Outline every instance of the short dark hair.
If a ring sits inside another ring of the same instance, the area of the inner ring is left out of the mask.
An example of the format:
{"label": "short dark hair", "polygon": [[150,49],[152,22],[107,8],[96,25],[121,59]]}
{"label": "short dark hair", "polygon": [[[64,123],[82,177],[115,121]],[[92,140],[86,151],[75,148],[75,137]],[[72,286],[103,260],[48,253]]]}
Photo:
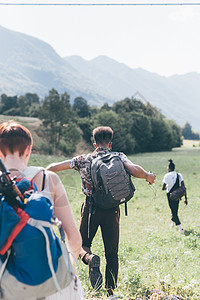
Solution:
{"label": "short dark hair", "polygon": [[167,160],[169,161],[168,168],[172,171],[176,170],[175,169],[175,164],[174,164],[172,159]]}
{"label": "short dark hair", "polygon": [[0,125],[0,150],[3,154],[5,156],[9,153],[13,154],[15,151],[19,152],[19,156],[21,156],[24,154],[25,150],[29,145],[33,145],[33,141],[32,136],[30,132],[27,128],[22,125],[18,124],[19,123],[12,121],[8,121],[10,122],[5,122],[1,124]]}
{"label": "short dark hair", "polygon": [[102,126],[95,128],[93,131],[93,137],[96,144],[99,145],[107,144],[112,141],[113,135],[113,130],[109,127],[105,126],[104,128],[103,126],[101,127]]}

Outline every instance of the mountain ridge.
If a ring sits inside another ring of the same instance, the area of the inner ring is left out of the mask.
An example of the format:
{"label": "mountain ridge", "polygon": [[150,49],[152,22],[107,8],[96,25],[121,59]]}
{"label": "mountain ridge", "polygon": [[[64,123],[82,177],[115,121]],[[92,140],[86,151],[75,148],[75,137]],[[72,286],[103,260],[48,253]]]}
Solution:
{"label": "mountain ridge", "polygon": [[191,124],[194,130],[200,131],[200,126],[197,111],[200,111],[200,74],[195,72],[187,73],[183,75],[173,75],[168,77],[139,68],[134,69],[105,55],[101,55],[91,60],[86,60],[79,55],[68,56],[63,58],[47,43],[39,39],[25,34],[10,30],[0,26],[0,39],[1,43],[0,52],[0,94],[5,93],[9,95],[22,95],[28,92],[36,93],[41,97],[45,97],[50,89],[55,88],[60,93],[67,92],[71,95],[71,100],[78,96],[84,97],[90,105],[102,106],[106,101],[110,106],[115,102],[134,95],[142,95],[142,102],[145,99],[160,110],[168,118],[173,119],[182,126],[187,122]]}
{"label": "mountain ridge", "polygon": [[[130,97],[139,92],[148,101],[153,105],[159,108],[166,117],[174,119],[182,126],[188,121],[196,130],[200,131],[200,127],[197,114],[194,112],[200,110],[200,105],[198,100],[200,95],[200,74],[196,72],[188,73],[181,75],[175,75],[167,77],[151,72],[145,70],[141,68],[133,69],[110,58],[110,64],[106,64],[109,58],[102,56],[89,61],[84,60],[85,71],[83,68],[83,58],[82,61],[82,69],[76,62],[76,57],[74,56],[64,58],[78,71],[84,73],[89,77],[95,77],[104,84],[104,88],[110,90],[112,97],[114,96],[116,100],[120,100],[126,97]],[[101,81],[102,72],[107,75]],[[114,63],[114,67],[110,65]],[[99,69],[99,76],[97,73]],[[116,72],[117,74],[117,81],[116,78]]]}

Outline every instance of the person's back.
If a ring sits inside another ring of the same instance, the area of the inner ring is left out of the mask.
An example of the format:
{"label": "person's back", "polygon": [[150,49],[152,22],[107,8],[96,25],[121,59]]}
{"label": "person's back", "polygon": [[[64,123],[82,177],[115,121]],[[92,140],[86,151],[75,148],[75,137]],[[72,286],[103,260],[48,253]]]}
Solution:
{"label": "person's back", "polygon": [[[112,129],[108,127],[98,127],[93,130],[94,145],[95,150],[88,155],[84,155],[72,158],[70,162],[70,167],[80,172],[82,183],[82,189],[86,196],[86,200],[82,209],[82,213],[80,225],[80,230],[83,242],[82,249],[80,253],[80,256],[84,263],[89,264],[89,274],[91,283],[94,289],[99,289],[102,284],[102,276],[99,269],[100,265],[100,260],[99,256],[92,254],[91,248],[92,242],[99,226],[101,227],[102,236],[104,245],[106,261],[106,268],[105,272],[106,276],[106,280],[105,285],[109,293],[112,293],[117,284],[118,266],[118,255],[119,233],[119,220],[120,216],[119,209],[119,205],[106,210],[101,208],[96,205],[93,196],[94,187],[92,178],[91,169],[92,162],[99,157],[101,157],[111,153],[113,133]],[[124,163],[127,157],[122,153],[116,153]]]}
{"label": "person's back", "polygon": [[181,173],[178,173],[174,171],[172,171],[167,173],[166,173],[163,179],[163,183],[164,182],[166,183],[167,193],[170,192],[170,191],[176,182],[177,178],[177,173],[179,177],[179,185],[181,185],[182,180],[183,182],[183,177]]}
{"label": "person's back", "polygon": [[[34,176],[33,181],[37,188],[38,192],[46,191],[46,196],[53,202],[54,208],[54,213],[57,218],[61,220],[66,237],[69,250],[76,259],[80,251],[81,243],[81,237],[74,220],[66,192],[58,176],[54,173],[49,171],[45,171],[45,182],[44,179],[44,172],[40,171]],[[24,127],[14,122],[7,123],[0,124],[0,155],[6,167],[10,172],[11,177],[18,177],[30,170],[27,166],[33,142],[30,132]],[[78,299],[82,299],[83,297],[80,292],[80,298],[77,293],[70,284],[71,287],[68,287],[62,291],[67,296],[72,295]],[[58,295],[51,295],[45,299],[52,300],[56,297],[56,299],[63,299]],[[75,264],[73,259],[71,256],[72,263]],[[31,252],[30,254],[30,258],[31,260]],[[34,256],[33,252],[32,256]]]}
{"label": "person's back", "polygon": [[[83,242],[80,256],[83,262],[89,265],[89,274],[91,283],[94,289],[99,289],[102,284],[102,276],[100,272],[100,259],[98,255],[93,254],[91,250],[92,242],[100,225],[101,229],[104,246],[106,262],[105,275],[105,288],[106,286],[108,296],[113,294],[113,291],[117,285],[118,269],[118,256],[119,234],[119,228],[120,210],[118,205],[109,209],[103,209],[94,204],[93,197],[94,187],[91,172],[91,167],[92,161],[98,157],[106,155],[111,153],[112,146],[113,130],[109,127],[96,127],[93,131],[94,146],[95,148],[94,152],[87,155],[80,155],[69,160],[58,163],[54,163],[46,167],[50,170],[57,172],[62,170],[73,169],[79,171],[82,181],[82,190],[86,197],[85,203],[82,208],[80,226],[80,230]],[[155,174],[147,172],[144,169],[128,160],[124,153],[119,152],[115,154],[118,155],[124,165],[133,177],[144,178],[151,183],[153,183],[155,179]]]}
{"label": "person's back", "polygon": [[[175,172],[175,166],[174,162],[170,159],[169,161],[168,168],[168,173],[165,174],[163,180],[162,190],[165,190],[166,188],[168,202],[171,212],[172,217],[171,218],[172,223],[171,226],[172,228],[175,224],[179,229],[180,233],[183,233],[184,231],[179,218],[178,216],[179,204],[179,199],[176,201],[175,201],[170,198],[170,192],[175,189],[182,185],[184,185],[184,182],[182,174],[180,173]],[[185,203],[187,206],[187,197],[185,193]]]}

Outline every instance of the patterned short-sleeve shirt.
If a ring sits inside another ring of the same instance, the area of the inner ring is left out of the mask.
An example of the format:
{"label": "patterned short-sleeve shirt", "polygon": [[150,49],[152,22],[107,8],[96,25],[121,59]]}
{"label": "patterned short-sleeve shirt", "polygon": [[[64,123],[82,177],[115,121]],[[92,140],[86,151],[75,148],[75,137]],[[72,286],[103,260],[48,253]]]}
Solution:
{"label": "patterned short-sleeve shirt", "polygon": [[[110,152],[111,152],[111,150],[105,147],[98,147],[95,151],[89,154],[85,154],[78,156],[74,157],[70,162],[70,168],[77,170],[80,174],[82,182],[82,191],[86,196],[90,196],[92,193],[93,183],[92,185],[91,173],[90,169],[92,161],[95,158],[99,155],[106,154]],[[128,159],[127,158],[125,154],[121,152],[117,152],[123,163],[124,162]]]}

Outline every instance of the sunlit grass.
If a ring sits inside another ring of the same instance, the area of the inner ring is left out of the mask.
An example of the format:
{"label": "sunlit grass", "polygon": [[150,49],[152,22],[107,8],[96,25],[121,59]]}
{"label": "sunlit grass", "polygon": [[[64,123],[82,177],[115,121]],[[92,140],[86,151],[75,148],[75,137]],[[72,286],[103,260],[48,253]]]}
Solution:
{"label": "sunlit grass", "polygon": [[[200,212],[200,147],[183,148],[179,149],[175,149],[171,152],[154,153],[146,154],[138,154],[129,157],[133,162],[142,166],[147,170],[155,172],[157,176],[156,182],[153,186],[149,186],[144,180],[138,179],[133,179],[136,189],[135,196],[128,204],[128,216],[124,216],[124,208],[122,204],[121,209],[120,234],[119,259],[120,265],[117,293],[134,300],[135,298],[147,299],[162,299],[162,295],[172,294],[179,295],[180,299],[200,300],[200,220],[199,216]],[[180,234],[176,228],[170,228],[170,213],[167,201],[166,193],[161,190],[162,181],[163,177],[167,170],[167,164],[169,158],[173,159],[176,165],[176,170],[182,173],[184,178],[188,193],[189,205],[185,206],[183,200],[180,204],[180,218],[186,234]],[[80,218],[80,211],[84,198],[81,192],[81,184],[78,172],[70,170],[58,173],[67,191],[78,227]],[[79,261],[80,266],[83,275],[82,280],[86,295],[103,298],[105,297],[106,293],[105,288],[98,292],[93,291],[89,283],[88,272],[87,267]],[[100,256],[102,261],[101,270],[104,274],[104,266],[105,262],[103,246],[100,230],[94,239],[92,251]],[[67,158],[62,157],[41,156],[34,154],[31,159],[30,164],[45,166],[54,161],[59,161]]]}

